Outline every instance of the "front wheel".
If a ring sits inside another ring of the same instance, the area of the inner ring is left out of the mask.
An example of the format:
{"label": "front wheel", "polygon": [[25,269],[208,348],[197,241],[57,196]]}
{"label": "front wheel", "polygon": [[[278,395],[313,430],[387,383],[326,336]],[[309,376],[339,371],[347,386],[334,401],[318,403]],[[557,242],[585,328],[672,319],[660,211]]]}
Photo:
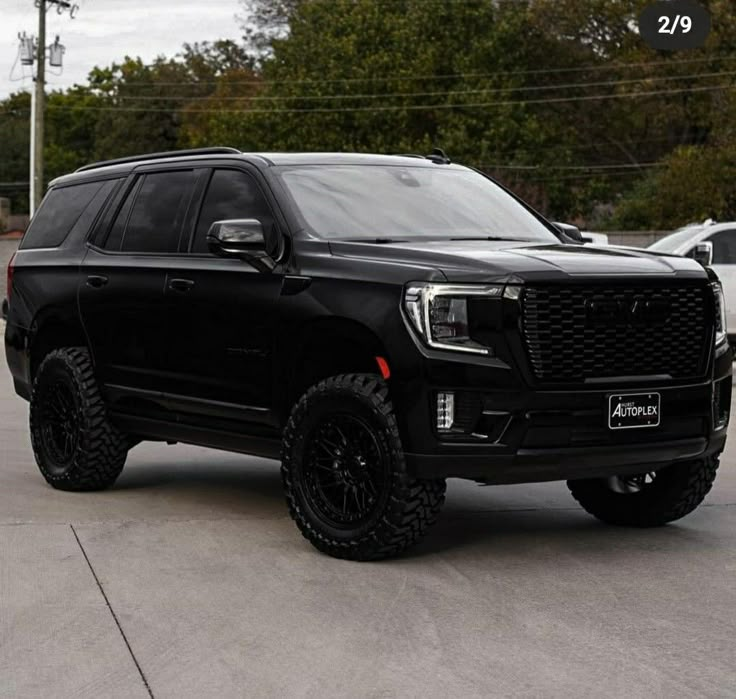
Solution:
{"label": "front wheel", "polygon": [[386,383],[377,376],[365,374],[349,374],[329,378],[310,388],[293,409],[284,434],[281,471],[289,511],[302,533],[317,549],[334,557],[355,560],[375,560],[398,554],[418,541],[436,520],[444,500],[445,480],[416,480],[407,475],[401,442]]}
{"label": "front wheel", "polygon": [[585,510],[600,520],[610,524],[639,527],[649,527],[660,526],[683,517],[698,507],[712,487],[719,463],[717,456],[702,459],[678,463],[636,475],[620,476],[604,479],[568,480],[568,486],[573,496]]}

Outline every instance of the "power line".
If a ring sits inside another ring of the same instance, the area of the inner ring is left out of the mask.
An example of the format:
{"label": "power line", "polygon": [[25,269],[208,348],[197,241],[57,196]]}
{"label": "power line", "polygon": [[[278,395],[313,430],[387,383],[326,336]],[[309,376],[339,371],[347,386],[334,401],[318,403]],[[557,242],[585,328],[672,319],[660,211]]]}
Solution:
{"label": "power line", "polygon": [[563,175],[545,178],[522,179],[524,183],[531,183],[540,184],[564,181],[589,180],[602,177],[635,177],[644,174],[636,171],[623,171],[619,172],[605,172],[589,174],[569,175]]}
{"label": "power line", "polygon": [[[268,114],[301,113],[345,113],[432,110],[485,108],[516,105],[549,104],[595,101],[599,100],[603,101],[678,94],[708,92],[732,89],[732,84],[707,86],[661,90],[654,90],[602,95],[591,95],[521,100],[504,100],[492,102],[459,103],[449,104],[391,105],[351,107],[277,108],[269,109],[192,109],[186,111],[191,114],[205,113]],[[175,113],[176,110],[168,108],[158,108],[111,106],[98,107],[88,106],[70,106],[49,104],[48,108],[63,110],[131,112],[164,113]]]}
{"label": "power line", "polygon": [[549,165],[513,165],[497,164],[499,165],[488,164],[477,166],[482,169],[495,169],[506,170],[529,171],[559,170],[563,171],[568,170],[599,170],[622,169],[642,169],[662,166],[664,162],[647,162],[643,163],[616,163],[596,165],[563,166]]}
{"label": "power line", "polygon": [[[525,75],[558,74],[592,71],[625,70],[640,67],[652,67],[685,64],[736,60],[736,55],[714,55],[705,57],[622,63],[590,64],[585,66],[486,72],[414,75],[390,74],[378,76],[323,79],[293,79],[267,80],[255,78],[251,80],[235,81],[226,81],[227,85],[312,84],[359,83],[374,82],[460,79]],[[222,80],[204,81],[149,81],[135,83],[141,86],[166,86],[187,85],[200,86],[221,84]],[[144,68],[156,67],[152,64]]]}
{"label": "power line", "polygon": [[[736,71],[717,71],[719,72],[698,73],[685,75],[652,77],[591,82],[582,82],[562,84],[488,88],[469,90],[356,94],[271,96],[220,96],[214,94],[204,96],[160,95],[114,95],[115,100],[146,101],[188,101],[192,102],[213,100],[226,101],[272,101],[305,100],[310,101],[421,97],[444,96],[448,97],[475,94],[544,91],[544,90],[571,89],[624,85],[645,82],[662,82],[731,76],[736,75]],[[135,87],[136,82],[124,87]]]}

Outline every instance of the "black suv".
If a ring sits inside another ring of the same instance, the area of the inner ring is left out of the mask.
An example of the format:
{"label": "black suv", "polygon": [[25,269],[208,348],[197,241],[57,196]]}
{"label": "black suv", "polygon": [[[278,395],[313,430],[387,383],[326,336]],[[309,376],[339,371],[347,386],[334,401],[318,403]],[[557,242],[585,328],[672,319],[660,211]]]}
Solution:
{"label": "black suv", "polygon": [[140,440],[178,441],[279,459],[289,510],[307,540],[333,556],[362,560],[394,555],[418,540],[439,515],[448,476],[491,484],[567,479],[573,495],[586,510],[607,523],[657,526],[684,516],[701,502],[711,486],[726,439],[731,393],[731,354],[726,335],[722,293],[715,275],[693,260],[624,248],[583,247],[574,229],[548,222],[496,182],[437,153],[426,158],[348,154],[249,154],[217,147],[92,164],[54,181],[9,267],[6,352],[16,391],[29,401],[33,451],[44,478],[57,489],[92,490],[110,486],[121,472],[128,450]]}

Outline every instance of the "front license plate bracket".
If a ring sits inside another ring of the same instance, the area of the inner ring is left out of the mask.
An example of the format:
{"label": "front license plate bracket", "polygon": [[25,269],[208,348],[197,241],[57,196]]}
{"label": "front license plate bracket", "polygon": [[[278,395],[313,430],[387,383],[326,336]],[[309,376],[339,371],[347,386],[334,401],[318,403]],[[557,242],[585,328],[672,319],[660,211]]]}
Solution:
{"label": "front license plate bracket", "polygon": [[659,426],[661,418],[661,395],[656,392],[648,392],[632,394],[611,394],[608,399],[608,427],[613,430],[620,429],[629,429],[653,427]]}

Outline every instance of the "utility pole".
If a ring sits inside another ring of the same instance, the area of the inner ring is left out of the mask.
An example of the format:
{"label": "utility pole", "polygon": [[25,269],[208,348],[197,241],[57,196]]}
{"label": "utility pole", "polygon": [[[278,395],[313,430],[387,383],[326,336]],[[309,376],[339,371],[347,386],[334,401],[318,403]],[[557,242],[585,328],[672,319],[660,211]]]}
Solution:
{"label": "utility pole", "polygon": [[[46,14],[48,6],[55,5],[59,14],[68,10],[71,18],[75,17],[79,7],[68,0],[34,0],[39,12],[38,21],[38,31],[36,55],[37,66],[31,106],[31,143],[30,164],[31,168],[30,183],[30,215],[34,214],[44,195],[44,159],[43,155],[44,145],[45,87],[46,65]],[[54,54],[52,49],[52,62]]]}
{"label": "utility pole", "polygon": [[34,118],[32,143],[34,150],[32,162],[33,201],[31,205],[31,216],[35,212],[43,196],[44,191],[43,180],[44,160],[43,156],[44,140],[45,77],[46,47],[46,0],[42,0],[38,3],[39,8],[37,55],[37,70],[34,89],[35,104],[31,106]]}

